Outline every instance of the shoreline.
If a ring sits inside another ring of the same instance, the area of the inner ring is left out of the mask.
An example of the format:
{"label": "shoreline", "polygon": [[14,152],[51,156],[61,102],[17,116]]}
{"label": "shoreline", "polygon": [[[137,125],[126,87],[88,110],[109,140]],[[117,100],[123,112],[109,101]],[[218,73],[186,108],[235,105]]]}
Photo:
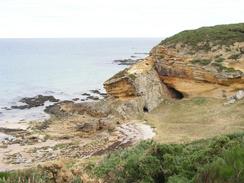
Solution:
{"label": "shoreline", "polygon": [[[28,122],[37,121],[42,122],[46,120],[50,119],[50,115],[44,112],[47,107],[61,101],[72,101],[76,103],[83,102],[89,102],[96,101],[102,99],[107,96],[106,95],[102,89],[95,89],[91,90],[87,90],[87,92],[80,92],[80,94],[71,96],[66,99],[61,100],[62,96],[56,99],[57,95],[53,95],[42,94],[36,95],[32,97],[23,97],[19,99],[10,106],[5,106],[1,108],[1,114],[2,116],[0,122],[0,128],[13,129],[27,129],[26,125]],[[37,99],[40,95],[43,99]],[[49,98],[52,98],[53,101],[50,101]],[[28,105],[28,101],[33,103],[29,104]],[[54,94],[54,92],[50,93]],[[47,97],[47,99],[44,98]]]}
{"label": "shoreline", "polygon": [[[99,132],[90,136],[81,137],[73,136],[66,139],[56,137],[55,139],[45,139],[44,135],[32,135],[28,141],[24,143],[19,140],[19,143],[13,142],[4,144],[0,146],[0,171],[8,171],[21,169],[28,168],[54,160],[65,159],[69,158],[74,159],[80,159],[78,160],[86,159],[92,156],[99,156],[118,149],[127,147],[139,142],[142,140],[152,139],[154,137],[155,133],[153,129],[143,121],[136,120],[132,121],[129,121],[115,127],[112,132],[104,131]],[[30,137],[30,132],[23,131],[21,132],[29,135]],[[20,132],[16,132],[17,135]]]}

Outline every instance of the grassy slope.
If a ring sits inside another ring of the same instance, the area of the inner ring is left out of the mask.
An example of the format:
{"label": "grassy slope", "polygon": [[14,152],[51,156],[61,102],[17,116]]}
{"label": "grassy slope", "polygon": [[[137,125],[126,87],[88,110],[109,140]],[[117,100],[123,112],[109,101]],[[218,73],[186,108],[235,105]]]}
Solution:
{"label": "grassy slope", "polygon": [[[152,126],[156,127],[157,134],[155,140],[158,142],[144,142],[134,148],[113,153],[103,160],[100,164],[96,165],[93,171],[96,176],[103,178],[109,182],[132,182],[185,183],[195,182],[198,183],[221,183],[238,183],[244,181],[244,109],[244,100],[231,105],[223,105],[224,101],[219,99],[196,97],[198,98],[179,100],[166,100],[160,107],[148,114],[145,117]],[[239,135],[222,135],[225,134],[235,134]],[[235,168],[232,167],[235,163]]]}
{"label": "grassy slope", "polygon": [[[198,43],[209,42],[211,42],[215,45],[219,44],[220,45],[225,45],[227,46],[232,44],[236,42],[243,42],[244,40],[244,23],[240,23],[238,24],[218,25],[217,26],[209,27],[204,27],[194,30],[187,30],[179,33],[162,41],[160,44],[173,45],[180,43],[187,44],[193,47],[193,48],[200,49],[200,46],[198,46]],[[203,49],[204,48],[209,49],[209,45],[204,45]]]}
{"label": "grassy slope", "polygon": [[223,105],[224,101],[219,99],[209,98],[202,98],[197,98],[189,99],[185,99],[178,101],[166,101],[158,108],[152,112],[146,115],[146,119],[150,124],[156,128],[157,135],[155,139],[159,142],[166,143],[177,143],[188,142],[194,140],[211,137],[221,134],[231,133],[244,130],[244,102],[243,100],[231,105]]}
{"label": "grassy slope", "polygon": [[199,141],[189,144],[176,145],[168,144],[158,144],[154,142],[143,142],[132,149],[119,151],[105,158],[100,164],[96,165],[93,171],[95,176],[101,177],[108,182],[127,183],[127,182],[142,183],[221,183],[237,183],[244,182],[244,133],[218,137],[211,139]]}

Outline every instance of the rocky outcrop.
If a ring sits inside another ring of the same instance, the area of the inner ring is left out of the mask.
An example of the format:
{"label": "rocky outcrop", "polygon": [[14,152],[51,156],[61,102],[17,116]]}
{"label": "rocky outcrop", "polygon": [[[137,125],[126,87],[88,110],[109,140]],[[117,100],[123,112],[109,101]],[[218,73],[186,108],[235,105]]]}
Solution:
{"label": "rocky outcrop", "polygon": [[119,65],[124,65],[129,66],[127,65],[132,65],[140,61],[140,59],[123,59],[119,60],[114,60],[113,62]]}
{"label": "rocky outcrop", "polygon": [[244,90],[239,90],[239,91],[235,93],[236,94],[228,98],[228,101],[224,103],[225,105],[232,104],[240,100],[244,99]]}
{"label": "rocky outcrop", "polygon": [[149,57],[134,65],[120,72],[110,79],[105,82],[104,86],[109,96],[111,96],[121,101],[132,103],[140,107],[142,112],[147,112],[152,110],[159,105],[162,101],[167,95],[167,88],[161,81],[154,67],[154,61]]}
{"label": "rocky outcrop", "polygon": [[144,112],[152,110],[160,104],[164,98],[169,97],[177,98],[201,96],[225,98],[234,94],[235,92],[244,88],[244,57],[243,53],[244,47],[244,24],[237,24],[233,25],[226,25],[213,27],[201,28],[197,30],[189,31],[184,31],[164,40],[158,45],[152,49],[149,56],[143,60],[120,72],[103,84],[109,96],[116,98],[121,101],[128,101],[137,100],[137,104],[144,109]]}
{"label": "rocky outcrop", "polygon": [[244,23],[239,24],[221,25],[210,27],[204,27],[194,30],[184,31],[164,40],[151,51],[151,55],[155,61],[156,69],[160,76],[163,82],[169,86],[174,88],[183,93],[185,97],[197,96],[224,97],[233,95],[236,91],[244,88],[244,56],[243,52],[244,44]]}
{"label": "rocky outcrop", "polygon": [[205,55],[205,59],[198,60],[187,55],[182,55],[178,54],[173,50],[164,46],[160,45],[152,49],[151,55],[155,62],[155,66],[158,73],[162,81],[167,85],[181,92],[185,97],[198,96],[208,96],[221,97],[225,94],[229,95],[234,91],[244,88],[244,76],[242,71],[238,70],[225,66],[226,61],[223,60],[222,63],[212,60]]}
{"label": "rocky outcrop", "polygon": [[50,102],[59,102],[59,99],[56,99],[55,97],[51,96],[48,96],[38,95],[34,97],[30,97],[22,98],[19,102],[25,103],[23,104],[25,105],[13,106],[10,108],[15,109],[29,109],[35,107],[44,106],[45,102],[49,101]]}

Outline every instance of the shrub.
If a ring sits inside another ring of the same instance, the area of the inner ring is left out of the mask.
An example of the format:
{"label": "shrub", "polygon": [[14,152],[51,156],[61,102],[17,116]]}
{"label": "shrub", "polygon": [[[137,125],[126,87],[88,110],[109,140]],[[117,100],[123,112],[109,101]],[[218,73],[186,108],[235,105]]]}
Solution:
{"label": "shrub", "polygon": [[196,60],[192,60],[191,63],[193,64],[197,64],[205,66],[211,63],[211,60],[205,59],[194,59]]}
{"label": "shrub", "polygon": [[242,54],[240,53],[236,53],[238,54],[234,54],[229,57],[228,58],[228,59],[232,59],[236,60],[240,58]]}
{"label": "shrub", "polygon": [[196,182],[199,183],[224,183],[222,182],[229,183],[237,183],[244,182],[244,146],[238,146],[227,151],[220,157],[210,164],[205,166],[203,170],[197,175]]}
{"label": "shrub", "polygon": [[225,59],[221,57],[219,58],[218,58],[214,61],[217,62],[219,63],[224,61]]}
{"label": "shrub", "polygon": [[[232,152],[232,155],[228,155],[229,158],[233,156],[236,152],[240,158],[224,159],[229,163],[225,163],[229,166],[237,164],[236,169],[231,171],[241,172],[243,168],[243,163],[239,163],[242,156],[243,158],[244,149],[236,150],[235,148],[243,145],[244,139],[244,133],[226,136],[222,136],[207,140],[203,140],[188,144],[160,144],[150,141],[143,142],[138,145],[137,146],[127,150],[123,150],[113,153],[103,160],[100,164],[96,165],[93,171],[94,175],[98,177],[103,178],[109,182],[116,182],[120,183],[129,182],[145,182],[168,183],[178,183],[183,182],[192,183],[201,178],[201,175],[205,175],[204,172],[210,169],[214,163],[221,157],[226,157],[225,153]],[[221,172],[223,173],[225,169],[218,171],[212,167],[213,175],[217,175],[221,176]],[[232,173],[233,175],[237,175],[237,173]],[[211,167],[208,169],[203,167]]]}
{"label": "shrub", "polygon": [[218,62],[215,62],[210,65],[214,66],[218,71],[219,72],[233,73],[240,72],[241,74],[241,71],[237,70],[233,69],[235,68],[227,67],[223,66],[222,63]]}

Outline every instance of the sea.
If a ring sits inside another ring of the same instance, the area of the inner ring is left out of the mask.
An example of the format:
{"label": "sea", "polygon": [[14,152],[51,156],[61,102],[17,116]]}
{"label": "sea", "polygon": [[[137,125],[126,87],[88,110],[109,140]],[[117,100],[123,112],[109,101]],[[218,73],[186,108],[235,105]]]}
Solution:
{"label": "sea", "polygon": [[0,39],[0,127],[7,127],[12,128],[23,127],[22,122],[48,119],[48,115],[43,112],[44,107],[51,104],[47,102],[44,106],[24,110],[16,109],[10,109],[13,105],[21,105],[20,99],[26,97],[33,97],[37,95],[51,95],[60,100],[71,100],[74,98],[82,98],[82,93],[87,92],[91,90],[98,89],[103,93],[103,83],[113,75],[128,66],[119,65],[113,62],[114,60],[134,58],[135,59],[146,57],[152,47],[159,43],[162,38],[71,38],[48,38],[44,39]]}

